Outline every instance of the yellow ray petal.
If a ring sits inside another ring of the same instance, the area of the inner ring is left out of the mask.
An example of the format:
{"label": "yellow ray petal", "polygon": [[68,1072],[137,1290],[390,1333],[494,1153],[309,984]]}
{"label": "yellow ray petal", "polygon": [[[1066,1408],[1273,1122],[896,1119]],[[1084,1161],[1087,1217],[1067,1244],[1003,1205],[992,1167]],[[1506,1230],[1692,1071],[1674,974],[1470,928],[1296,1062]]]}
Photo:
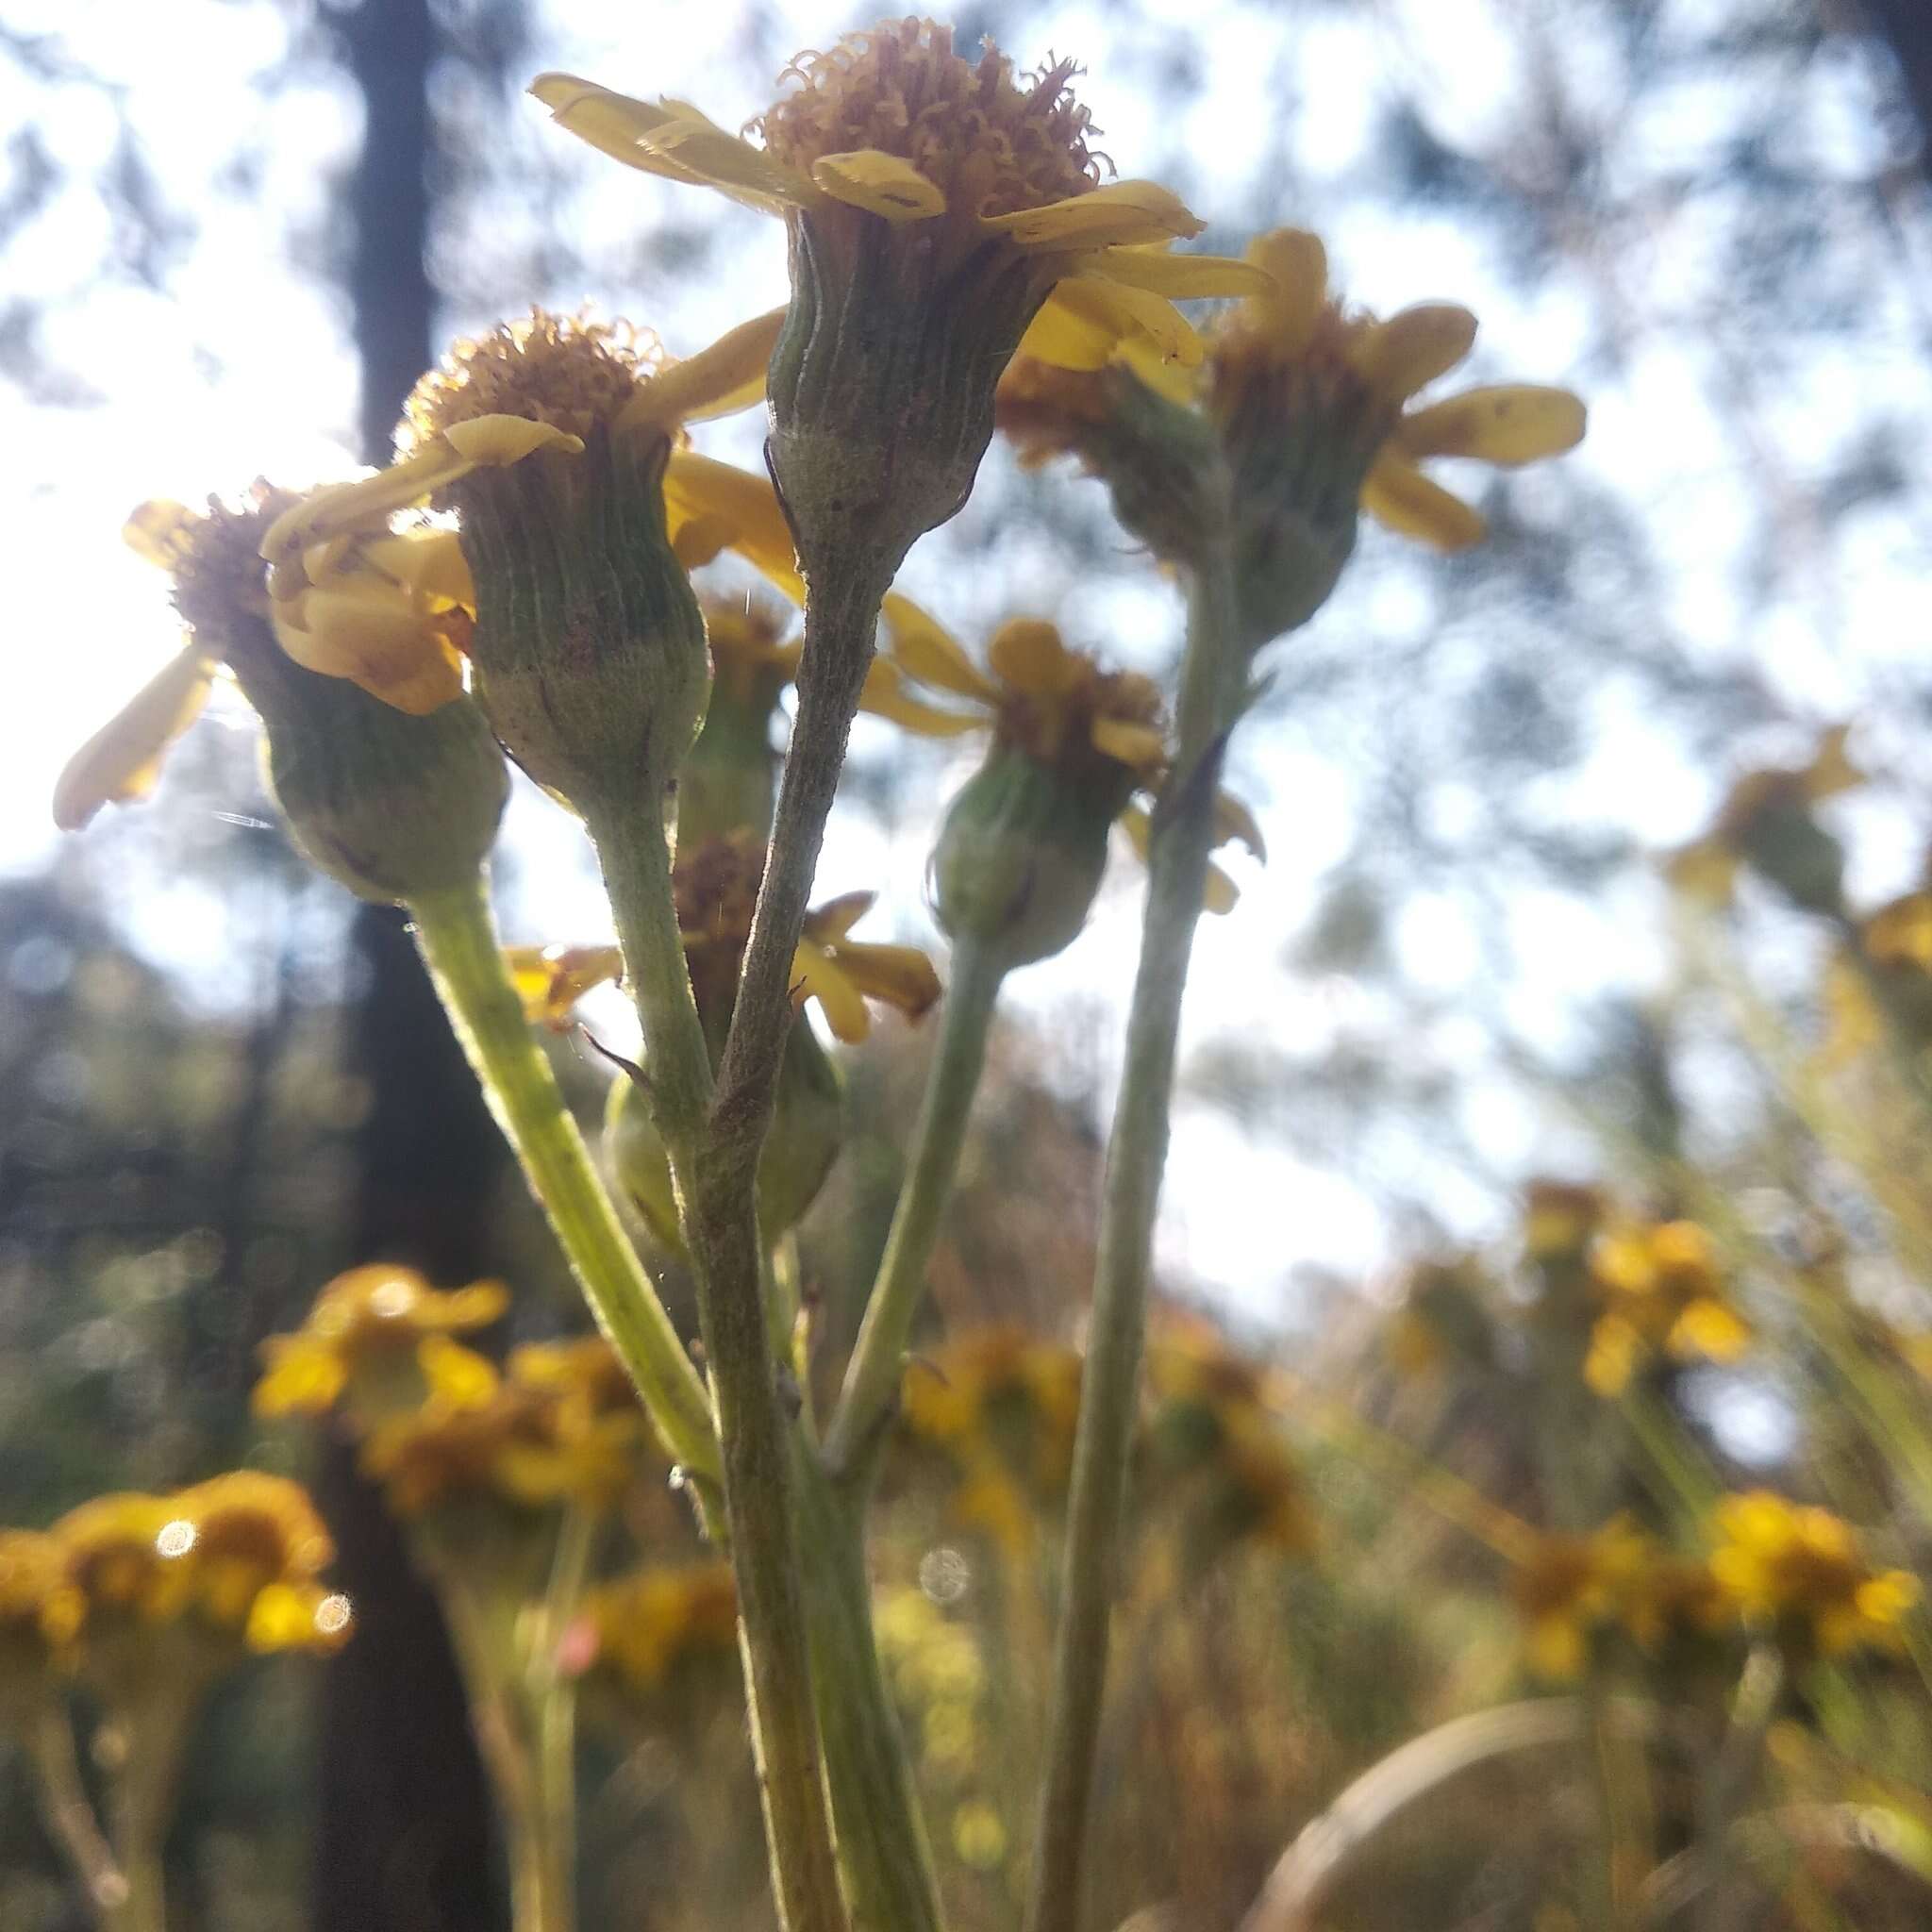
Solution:
{"label": "yellow ray petal", "polygon": [[869,668],[861,692],[860,708],[869,714],[883,718],[916,735],[936,738],[957,737],[986,727],[987,720],[983,713],[952,712],[924,703],[908,692],[905,678],[895,662],[876,658]]}
{"label": "yellow ray petal", "polygon": [[698,354],[673,363],[642,387],[618,418],[619,430],[667,429],[675,425],[711,419],[747,408],[762,398],[768,364],[787,312],[782,307],[735,327]]}
{"label": "yellow ray petal", "polygon": [[1092,249],[1199,235],[1206,225],[1171,192],[1154,181],[1129,180],[1111,183],[1074,197],[1005,215],[980,218],[981,228],[1004,234],[1021,248],[1035,252]]}
{"label": "yellow ray petal", "polygon": [[906,673],[924,684],[988,704],[997,701],[997,690],[974,664],[961,646],[941,624],[914,601],[895,591],[885,598],[882,613],[893,658]]}
{"label": "yellow ray petal", "polygon": [[1273,275],[1255,262],[1210,255],[1183,255],[1138,246],[1108,248],[1081,262],[1082,276],[1101,278],[1174,299],[1240,296],[1272,299],[1276,286]]}
{"label": "yellow ray petal", "polygon": [[1095,748],[1110,758],[1141,773],[1157,773],[1165,762],[1166,749],[1163,734],[1154,727],[1119,719],[1102,716],[1094,719],[1091,728],[1091,739]]}
{"label": "yellow ray petal", "polygon": [[1319,237],[1307,231],[1284,227],[1257,238],[1248,245],[1248,257],[1270,275],[1274,285],[1273,293],[1250,305],[1250,315],[1278,341],[1282,355],[1291,357],[1303,353],[1311,341],[1317,321],[1327,299],[1327,264],[1325,249]]}
{"label": "yellow ray petal", "polygon": [[1414,306],[1367,329],[1352,351],[1350,358],[1364,380],[1391,400],[1403,401],[1465,359],[1473,345],[1478,323],[1469,310],[1449,303]]}
{"label": "yellow ray petal", "polygon": [[104,804],[126,802],[146,796],[153,790],[166,748],[189,727],[205,705],[215,669],[213,659],[198,645],[189,644],[150,679],[109,723],[89,739],[65,765],[56,784],[53,804],[54,821],[62,831],[75,831],[88,823]]}
{"label": "yellow ray petal", "polygon": [[432,528],[365,541],[358,553],[369,567],[422,598],[431,608],[460,608],[475,612],[476,593],[455,530]]}
{"label": "yellow ray petal", "polygon": [[469,467],[508,467],[546,447],[569,454],[580,454],[584,447],[582,439],[553,425],[512,414],[484,415],[450,425],[441,434],[443,442]]}
{"label": "yellow ray petal", "polygon": [[1460,550],[1481,541],[1488,531],[1485,522],[1474,509],[1424,475],[1411,463],[1385,449],[1373,465],[1361,492],[1361,507],[1391,529],[1446,552]]}
{"label": "yellow ray petal", "polygon": [[817,1000],[835,1037],[849,1045],[862,1042],[869,1035],[871,1023],[862,996],[836,960],[821,948],[802,943],[794,954],[791,983],[794,1001]]}
{"label": "yellow ray petal", "polygon": [[193,533],[205,518],[175,501],[153,498],[138,506],[123,526],[123,540],[145,560],[170,572],[176,572],[192,554]]}
{"label": "yellow ray petal", "polygon": [[456,651],[380,579],[346,578],[335,589],[309,591],[299,602],[299,625],[285,619],[282,607],[275,607],[275,629],[283,648],[296,663],[325,675],[347,677],[397,708],[417,715],[426,714],[462,695],[461,661]]}
{"label": "yellow ray petal", "polygon": [[891,1006],[915,1022],[938,1001],[942,991],[937,972],[925,953],[912,946],[849,941],[839,944],[834,957],[847,978],[864,995]]}
{"label": "yellow ray petal", "polygon": [[1394,433],[1400,451],[1413,458],[1440,455],[1475,458],[1503,466],[1514,466],[1552,457],[1574,447],[1585,434],[1586,411],[1582,401],[1567,390],[1537,385],[1507,385],[1474,389],[1405,417]]}
{"label": "yellow ray petal", "polygon": [[1119,343],[1119,331],[1110,320],[1101,320],[1074,302],[1064,302],[1058,298],[1071,284],[1063,280],[1042,305],[1024,334],[1015,357],[1030,357],[1059,368],[1078,371],[1101,369],[1111,359]]}
{"label": "yellow ray petal", "polygon": [[[809,186],[682,104],[667,102],[655,106],[566,74],[547,73],[535,79],[528,92],[549,108],[559,125],[595,148],[634,168],[686,184],[712,187],[762,212],[779,212],[810,193]],[[726,144],[742,150],[742,156],[728,153]]]}
{"label": "yellow ray petal", "polygon": [[[795,603],[803,604],[804,592],[789,524],[769,478],[682,449],[671,451],[663,486],[670,533],[681,558],[692,568],[729,546],[743,557]],[[693,535],[718,539],[706,556],[692,558],[685,539]]]}
{"label": "yellow ray petal", "polygon": [[908,160],[877,150],[866,149],[821,157],[811,167],[813,183],[834,198],[895,223],[933,217],[946,212],[945,193]]}
{"label": "yellow ray petal", "polygon": [[876,901],[876,892],[861,890],[842,894],[811,909],[805,920],[804,932],[808,940],[822,944],[842,939]]}
{"label": "yellow ray petal", "polygon": [[1061,278],[1054,290],[1053,304],[1080,315],[1104,331],[1111,331],[1112,345],[1143,335],[1166,358],[1191,368],[1202,362],[1204,351],[1200,337],[1166,298],[1139,288],[1082,275]]}
{"label": "yellow ray petal", "polygon": [[1041,620],[1013,619],[1000,625],[988,648],[989,662],[1003,684],[1029,695],[1052,696],[1065,691],[1082,675],[1078,660],[1067,650],[1055,625]]}
{"label": "yellow ray petal", "polygon": [[1247,805],[1236,795],[1224,790],[1217,792],[1215,811],[1215,840],[1217,844],[1237,841],[1243,845],[1255,858],[1265,862],[1266,855],[1265,842],[1258,824]]}

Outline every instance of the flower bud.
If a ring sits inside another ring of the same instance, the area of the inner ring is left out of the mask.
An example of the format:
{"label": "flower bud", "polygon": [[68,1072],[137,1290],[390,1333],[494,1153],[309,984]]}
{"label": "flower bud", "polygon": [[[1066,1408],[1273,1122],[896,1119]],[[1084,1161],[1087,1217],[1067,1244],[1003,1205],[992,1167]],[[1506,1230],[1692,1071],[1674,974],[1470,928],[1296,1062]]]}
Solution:
{"label": "flower bud", "polygon": [[[803,1014],[792,1022],[777,1080],[773,1124],[760,1154],[758,1174],[758,1223],[768,1248],[800,1221],[817,1196],[842,1145],[843,1092],[839,1074]],[[670,1254],[682,1257],[684,1250],[668,1158],[647,1099],[629,1077],[623,1077],[611,1089],[606,1122],[606,1143],[618,1185],[658,1243]]]}

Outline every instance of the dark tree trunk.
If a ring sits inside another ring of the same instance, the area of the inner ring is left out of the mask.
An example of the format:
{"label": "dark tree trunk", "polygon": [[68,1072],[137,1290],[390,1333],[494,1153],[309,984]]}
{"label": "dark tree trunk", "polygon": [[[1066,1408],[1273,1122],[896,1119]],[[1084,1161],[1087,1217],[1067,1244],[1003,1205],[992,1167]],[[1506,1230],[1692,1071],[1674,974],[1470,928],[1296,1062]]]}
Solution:
{"label": "dark tree trunk", "polygon": [[[411,1569],[401,1536],[343,1442],[328,1448],[317,1489],[340,1544],[335,1574],[357,1606],[357,1638],[330,1663],[321,1696],[321,1779],[313,1893],[316,1932],[491,1932],[502,1924],[488,1799],[449,1643],[434,1597]],[[487,1274],[487,1202],[500,1176],[501,1146],[397,911],[366,907],[356,917],[356,954],[365,975],[350,1051],[370,1103],[359,1139],[354,1256],[408,1262],[445,1286]],[[382,463],[407,391],[431,359],[433,295],[425,269],[430,133],[426,86],[436,42],[427,0],[366,0],[341,25],[346,61],[365,98],[368,130],[351,189],[356,238],[348,280],[362,371],[361,432],[365,460]]]}

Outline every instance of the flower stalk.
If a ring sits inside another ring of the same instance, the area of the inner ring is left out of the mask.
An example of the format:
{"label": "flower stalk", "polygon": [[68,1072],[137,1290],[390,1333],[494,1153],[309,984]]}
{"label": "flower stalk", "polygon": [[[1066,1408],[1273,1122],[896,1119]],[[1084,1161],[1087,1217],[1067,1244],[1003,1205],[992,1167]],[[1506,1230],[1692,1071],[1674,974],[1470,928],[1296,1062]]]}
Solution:
{"label": "flower stalk", "polygon": [[951,1192],[973,1101],[981,1078],[991,1024],[1006,970],[993,952],[967,939],[955,946],[939,1041],[928,1076],[910,1164],[898,1200],[878,1271],[827,1435],[824,1458],[835,1478],[863,1494],[898,1396],[907,1352],[944,1208]]}
{"label": "flower stalk", "polygon": [[716,1482],[721,1463],[708,1398],[698,1375],[616,1215],[546,1058],[529,1030],[519,997],[506,972],[481,874],[469,885],[415,898],[410,907],[419,944],[458,1039],[600,1324],[638,1386],[641,1400],[673,1456],[704,1485]]}
{"label": "flower stalk", "polygon": [[1224,536],[1197,561],[1191,586],[1188,637],[1176,718],[1178,747],[1174,777],[1155,814],[1142,946],[1130,1009],[1124,1066],[1107,1161],[1092,1310],[1070,1493],[1047,1762],[1025,1925],[1029,1932],[1073,1932],[1079,1922],[1083,1859],[1090,1818],[1125,1483],[1143,1339],[1154,1224],[1167,1147],[1180,1008],[1215,831],[1216,797],[1226,736],[1241,700],[1247,662],[1240,639],[1232,561]]}
{"label": "flower stalk", "polygon": [[[660,808],[649,798],[614,811],[592,808],[586,820],[598,851],[645,1039],[650,1103],[667,1152],[697,1282],[701,1327],[722,1441],[725,1516],[737,1582],[748,1700],[779,1915],[787,1932],[840,1932],[845,1922],[824,1782],[794,1527],[789,1420],[781,1406],[768,1328],[765,1257],[755,1221],[757,1161],[791,1012],[789,982],[778,980],[776,1025],[754,1072],[758,1106],[739,1132],[727,1133],[718,1119],[709,1058],[691,986],[673,888],[671,858]],[[788,964],[795,947],[819,841],[812,836],[780,965]],[[746,1009],[741,989],[732,1041]],[[788,822],[781,809],[777,845],[783,846]]]}

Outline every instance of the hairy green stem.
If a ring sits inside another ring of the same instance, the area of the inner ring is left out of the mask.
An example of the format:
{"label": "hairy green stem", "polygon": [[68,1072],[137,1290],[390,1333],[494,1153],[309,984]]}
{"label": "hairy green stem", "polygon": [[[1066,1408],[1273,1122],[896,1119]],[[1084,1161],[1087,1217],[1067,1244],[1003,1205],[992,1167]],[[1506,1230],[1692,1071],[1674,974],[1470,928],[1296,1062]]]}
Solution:
{"label": "hairy green stem", "polygon": [[839,1853],[857,1932],[940,1932],[941,1916],[936,1874],[898,1720],[876,1647],[864,1544],[864,1494],[837,1491],[807,1442],[798,1443],[797,1473],[808,1624],[821,1724],[839,1834]]}
{"label": "hairy green stem", "polygon": [[706,1391],[610,1203],[545,1056],[533,1037],[503,959],[481,874],[471,885],[417,900],[409,908],[425,961],[493,1113],[525,1170],[603,1332],[622,1358],[671,1455],[700,1478],[715,1481],[721,1463]]}
{"label": "hairy green stem", "polygon": [[76,1754],[72,1715],[64,1696],[57,1692],[47,1695],[42,1707],[24,1719],[23,1726],[40,1779],[42,1812],[52,1838],[61,1847],[92,1905],[108,1921],[129,1890],[84,1787]]}
{"label": "hairy green stem", "polygon": [[[710,1061],[691,988],[673,892],[670,853],[659,811],[632,802],[623,811],[589,813],[645,1038],[646,1096],[667,1152],[697,1286],[701,1325],[718,1419],[727,1528],[739,1596],[741,1643],[778,1912],[787,1932],[839,1932],[844,1923],[821,1757],[794,1528],[789,1423],[775,1379],[764,1286],[766,1263],[757,1228],[755,1177],[762,1118],[747,1147],[720,1151],[712,1118]],[[785,1036],[780,1028],[765,1076],[765,1116]],[[781,981],[782,1020],[791,1019],[790,986]]]}
{"label": "hairy green stem", "polygon": [[1166,1153],[1181,1002],[1215,829],[1216,796],[1225,736],[1241,699],[1246,661],[1238,645],[1231,567],[1224,549],[1200,559],[1191,591],[1188,640],[1176,720],[1178,745],[1174,774],[1154,816],[1143,940],[1129,1015],[1124,1072],[1108,1154],[1093,1299],[1069,1505],[1046,1772],[1026,1921],[1030,1932],[1073,1932],[1078,1922],[1125,1480],[1142,1344],[1154,1224]]}
{"label": "hairy green stem", "polygon": [[987,950],[968,941],[956,945],[934,1059],[929,1072],[910,1162],[826,1441],[825,1460],[836,1478],[862,1487],[898,1397],[907,1350],[926,1283],[926,1274],[955,1175],[972,1106],[982,1074],[989,1031],[1005,971]]}

